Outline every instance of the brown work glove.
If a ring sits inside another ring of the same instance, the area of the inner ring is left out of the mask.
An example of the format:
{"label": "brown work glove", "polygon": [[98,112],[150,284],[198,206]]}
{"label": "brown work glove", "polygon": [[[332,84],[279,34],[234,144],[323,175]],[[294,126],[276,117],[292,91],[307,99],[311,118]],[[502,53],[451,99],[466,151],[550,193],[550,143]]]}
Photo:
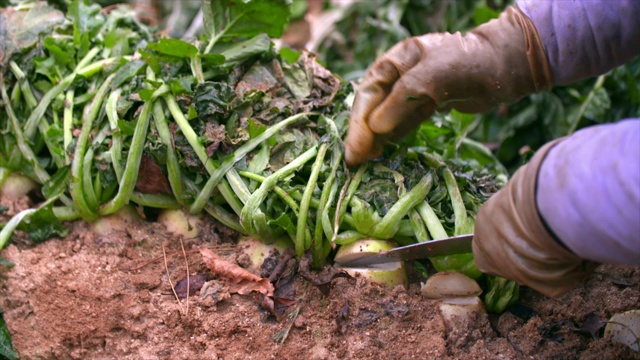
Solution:
{"label": "brown work glove", "polygon": [[349,164],[354,165],[381,155],[384,142],[388,139],[402,136],[430,117],[437,110],[455,109],[465,112],[484,112],[501,103],[512,103],[527,95],[551,87],[551,75],[545,53],[535,28],[530,19],[516,7],[509,7],[500,17],[476,28],[465,35],[444,33],[435,33],[407,39],[399,43],[381,57],[370,67],[358,88],[350,119],[346,145],[346,159]]}
{"label": "brown work glove", "polygon": [[536,205],[536,187],[539,168],[548,152],[560,139],[546,145],[537,152],[529,163],[520,168],[503,188],[489,199],[482,207],[477,217],[473,245],[473,253],[477,267],[482,271],[490,274],[499,275],[530,287],[549,297],[555,297],[569,290],[592,271],[596,264],[580,258],[564,247],[550,235],[543,224]]}

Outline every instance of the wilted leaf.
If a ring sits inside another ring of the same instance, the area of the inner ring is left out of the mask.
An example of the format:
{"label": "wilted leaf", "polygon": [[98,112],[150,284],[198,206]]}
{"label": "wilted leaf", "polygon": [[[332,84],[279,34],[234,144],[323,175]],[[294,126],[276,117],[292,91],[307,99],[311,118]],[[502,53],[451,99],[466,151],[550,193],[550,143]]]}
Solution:
{"label": "wilted leaf", "polygon": [[254,291],[258,292],[268,297],[273,298],[274,292],[274,288],[268,279],[260,277],[236,265],[221,258],[215,253],[208,249],[201,249],[200,251],[206,266],[215,274],[228,283],[229,288],[229,292],[246,295]]}

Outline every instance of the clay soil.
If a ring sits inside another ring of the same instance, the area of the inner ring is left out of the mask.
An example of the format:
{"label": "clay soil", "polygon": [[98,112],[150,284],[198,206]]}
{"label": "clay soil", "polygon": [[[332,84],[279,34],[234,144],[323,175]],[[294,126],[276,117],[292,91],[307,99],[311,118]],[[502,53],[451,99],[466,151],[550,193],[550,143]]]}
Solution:
{"label": "clay soil", "polygon": [[[500,315],[484,315],[447,327],[440,316],[437,302],[423,298],[420,294],[421,277],[413,270],[408,290],[401,286],[390,289],[371,284],[362,279],[335,278],[327,296],[300,275],[293,276],[292,299],[284,304],[285,312],[277,318],[258,304],[255,296],[214,292],[204,297],[201,290],[178,302],[171,287],[185,278],[187,261],[190,274],[215,280],[196,249],[207,246],[229,261],[247,267],[248,261],[235,244],[238,238],[211,222],[202,227],[198,238],[181,239],[169,233],[158,223],[148,220],[99,236],[92,232],[89,225],[81,221],[66,224],[71,231],[67,237],[33,245],[20,232],[14,236],[13,243],[0,253],[0,257],[10,260],[16,266],[0,269],[0,303],[15,348],[21,359],[432,359],[640,359],[638,354],[605,338],[599,322],[618,312],[637,308],[640,301],[640,267],[602,265],[590,279],[569,293],[557,299],[550,299],[523,287],[520,301],[511,310]],[[0,221],[30,204],[27,199],[10,204]],[[258,275],[261,270],[248,268]]]}

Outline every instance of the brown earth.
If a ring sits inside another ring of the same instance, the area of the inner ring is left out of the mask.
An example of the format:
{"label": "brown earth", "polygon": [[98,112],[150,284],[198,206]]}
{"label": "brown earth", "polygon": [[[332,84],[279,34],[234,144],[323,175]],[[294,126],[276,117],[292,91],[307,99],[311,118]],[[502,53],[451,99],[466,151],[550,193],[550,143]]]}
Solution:
{"label": "brown earth", "polygon": [[[420,296],[420,277],[414,273],[409,288],[388,289],[357,279],[335,278],[328,297],[300,276],[294,277],[295,294],[285,313],[277,319],[259,305],[254,296],[212,292],[203,300],[199,291],[178,303],[170,286],[185,278],[186,267],[180,239],[170,234],[157,222],[141,222],[105,236],[95,235],[85,222],[67,223],[71,234],[63,239],[53,239],[38,245],[30,245],[20,233],[13,236],[14,243],[1,252],[0,256],[14,263],[12,268],[0,268],[0,304],[16,349],[22,359],[408,359],[639,359],[639,354],[602,336],[601,321],[618,312],[638,308],[640,300],[640,266],[601,266],[589,280],[566,295],[556,299],[549,299],[529,289],[522,289],[520,301],[512,310],[501,315],[482,315],[447,330],[440,316],[436,302]],[[234,244],[235,238],[210,222],[201,227],[200,237],[183,240],[190,274],[213,278],[197,249],[206,246],[230,261],[246,266],[247,260]],[[23,199],[12,203],[4,218],[29,203]],[[290,329],[282,345],[273,339]]]}

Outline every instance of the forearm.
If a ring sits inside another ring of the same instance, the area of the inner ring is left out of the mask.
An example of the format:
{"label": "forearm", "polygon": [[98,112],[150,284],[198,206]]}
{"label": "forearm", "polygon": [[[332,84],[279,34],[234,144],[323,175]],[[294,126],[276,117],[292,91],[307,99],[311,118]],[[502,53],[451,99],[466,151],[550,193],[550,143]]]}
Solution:
{"label": "forearm", "polygon": [[560,241],[577,255],[583,258],[599,262],[610,263],[640,264],[640,118],[617,123],[591,127],[578,132],[555,146],[544,159],[539,172],[536,197],[538,209],[543,220]]}
{"label": "forearm", "polygon": [[640,54],[640,26],[638,22],[640,18],[640,0],[585,0],[581,1],[569,0],[558,1],[540,0],[517,0],[516,4],[532,21],[539,34],[545,49],[553,78],[554,85],[566,85],[582,79],[601,74],[632,59]]}

